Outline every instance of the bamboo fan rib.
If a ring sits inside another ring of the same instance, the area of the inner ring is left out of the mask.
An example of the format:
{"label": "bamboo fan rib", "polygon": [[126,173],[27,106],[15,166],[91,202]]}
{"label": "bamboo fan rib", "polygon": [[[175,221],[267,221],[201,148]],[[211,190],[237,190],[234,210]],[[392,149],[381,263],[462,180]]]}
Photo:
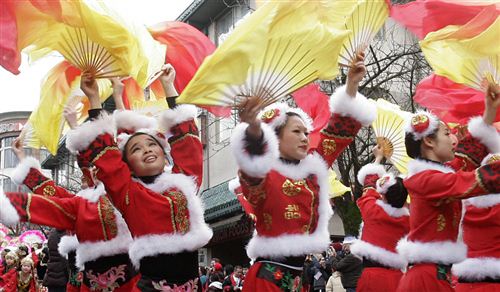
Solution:
{"label": "bamboo fan rib", "polygon": [[477,59],[468,59],[464,65],[464,73],[465,84],[475,89],[483,91],[487,88],[488,85],[500,84],[500,76],[499,72],[500,64],[500,56],[496,55],[485,58]]}
{"label": "bamboo fan rib", "polygon": [[339,64],[348,68],[354,59],[356,54],[365,50],[373,40],[380,29],[384,25],[385,21],[389,15],[388,7],[384,0],[367,0],[360,3],[350,16],[346,19],[345,26],[346,29],[352,32],[344,42],[339,59]]}
{"label": "bamboo fan rib", "polygon": [[103,46],[91,40],[86,33],[84,29],[80,28],[66,28],[66,31],[62,34],[60,43],[61,47],[61,53],[68,61],[81,70],[93,73],[96,78],[108,78],[124,76],[120,69],[116,67],[116,60]]}
{"label": "bamboo fan rib", "polygon": [[[377,138],[377,143],[383,148],[384,157],[390,161],[401,173],[406,174],[407,172],[407,164],[411,159],[406,153],[404,128],[405,124],[405,118],[395,110],[388,110],[387,108],[379,106],[377,119],[372,123],[372,127]],[[380,105],[380,100],[376,103]],[[399,111],[401,113],[405,112]]]}
{"label": "bamboo fan rib", "polygon": [[244,84],[228,86],[224,93],[224,101],[225,105],[238,107],[244,101],[246,97],[255,96],[260,98],[264,106],[270,105],[284,97],[288,94],[315,80],[318,72],[310,66],[317,60],[311,57],[311,49],[305,49],[303,45],[292,40],[276,39],[272,39],[266,49],[261,63],[250,67],[248,74],[249,77]]}

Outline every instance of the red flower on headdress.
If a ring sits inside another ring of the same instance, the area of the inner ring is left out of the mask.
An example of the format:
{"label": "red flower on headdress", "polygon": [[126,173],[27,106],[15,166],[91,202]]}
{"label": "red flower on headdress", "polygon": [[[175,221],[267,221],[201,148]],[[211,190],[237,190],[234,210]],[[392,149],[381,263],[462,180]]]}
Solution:
{"label": "red flower on headdress", "polygon": [[280,110],[278,109],[270,109],[262,114],[262,121],[266,123],[270,123],[276,118],[280,115]]}
{"label": "red flower on headdress", "polygon": [[427,130],[430,124],[430,120],[428,116],[424,114],[419,114],[412,117],[411,121],[411,125],[415,132],[420,133],[422,133]]}

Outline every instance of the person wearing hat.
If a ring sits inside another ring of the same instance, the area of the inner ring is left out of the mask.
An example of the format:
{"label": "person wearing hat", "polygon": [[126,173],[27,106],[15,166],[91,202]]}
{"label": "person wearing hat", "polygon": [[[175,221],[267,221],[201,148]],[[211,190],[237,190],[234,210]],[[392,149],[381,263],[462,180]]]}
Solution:
{"label": "person wearing hat", "polygon": [[[161,132],[158,131],[156,120],[133,111],[118,111],[112,116],[101,112],[97,83],[90,73],[84,73],[82,77],[81,88],[89,99],[91,106],[89,121],[68,132],[66,145],[69,150],[78,152],[97,168],[97,178],[102,181],[113,203],[123,216],[134,238],[129,250],[129,255],[133,264],[140,271],[141,277],[134,289],[144,291],[150,291],[154,289],[167,289],[177,286],[193,289],[197,286],[198,268],[197,250],[209,242],[212,236],[212,231],[204,220],[202,203],[197,194],[202,181],[203,160],[202,155],[202,146],[196,124],[197,108],[191,105],[175,105],[177,93],[173,85],[175,74],[173,67],[166,65],[160,78],[171,108],[162,113],[160,119]],[[170,146],[170,153],[174,163],[171,169],[167,169],[166,148]],[[114,132],[119,133],[115,141]],[[148,125],[143,125],[149,121],[154,121]]]}
{"label": "person wearing hat", "polygon": [[356,237],[347,235],[344,239],[342,245],[342,255],[338,255],[334,258],[331,259],[331,266],[333,271],[340,272],[341,278],[341,282],[344,289],[348,292],[352,292],[356,291],[357,284],[360,277],[363,269],[362,260],[357,256],[351,253],[351,245],[356,241]]}
{"label": "person wearing hat", "polygon": [[500,137],[493,124],[500,102],[500,88],[490,86],[487,91],[485,101],[485,111],[482,117],[472,118],[468,124],[469,133],[457,144],[448,127],[430,112],[421,111],[414,114],[408,122],[405,140],[407,153],[413,159],[408,166],[408,175],[404,182],[411,199],[410,210],[410,233],[398,243],[397,250],[409,263],[408,270],[401,280],[397,291],[454,291],[451,285],[451,265],[465,260],[467,253],[467,247],[458,237],[462,208],[461,200],[471,197],[500,192],[500,160],[480,167],[481,161],[490,153],[500,152]]}
{"label": "person wearing hat", "polygon": [[[454,291],[463,292],[471,291],[478,292],[500,291],[500,240],[498,226],[498,222],[500,222],[500,193],[496,193],[478,197],[470,198],[463,201],[465,210],[462,221],[463,240],[467,247],[467,258],[463,261],[452,266],[452,271],[454,275],[458,277],[458,283]],[[500,153],[490,154],[482,160],[482,165],[490,164],[496,161],[500,161]]]}
{"label": "person wearing hat", "polygon": [[357,92],[359,83],[365,74],[364,55],[360,54],[348,72],[347,86],[339,88],[331,97],[331,117],[329,123],[321,132],[321,138],[317,149],[309,149],[308,133],[312,130],[311,119],[301,110],[282,103],[273,104],[263,109],[258,97],[249,97],[239,112],[241,123],[234,129],[230,144],[239,169],[239,180],[242,192],[254,211],[255,225],[255,232],[247,247],[247,255],[255,261],[246,275],[243,291],[296,291],[302,288],[301,279],[304,260],[307,254],[325,251],[330,243],[328,228],[328,222],[333,212],[329,202],[328,189],[328,169],[343,150],[350,144],[361,127],[370,124],[376,115],[376,108]]}
{"label": "person wearing hat", "polygon": [[360,169],[357,176],[358,180],[363,187],[363,195],[356,202],[361,213],[363,225],[360,239],[354,242],[350,249],[352,253],[363,258],[363,271],[357,285],[357,291],[365,292],[372,291],[384,291],[391,292],[395,291],[403,274],[402,271],[408,263],[396,252],[396,246],[399,240],[409,233],[409,210],[404,206],[408,195],[402,179],[386,172],[384,168],[380,163],[383,158],[383,150],[377,145],[372,150],[375,157],[375,163],[367,164]]}
{"label": "person wearing hat", "polygon": [[[9,224],[20,222],[29,222],[74,232],[78,241],[62,241],[58,248],[62,250],[70,250],[76,248],[75,265],[83,271],[81,290],[113,287],[117,291],[130,291],[137,281],[139,277],[128,256],[129,247],[132,242],[132,237],[121,214],[113,205],[110,198],[107,194],[103,184],[94,178],[90,162],[80,155],[76,158],[80,167],[90,171],[83,171],[87,188],[82,190],[75,195],[62,187],[56,185],[54,181],[43,175],[40,164],[34,157],[26,157],[20,141],[16,140],[12,148],[20,161],[12,176],[13,181],[17,184],[24,184],[35,194],[17,193],[0,194],[5,203],[5,208],[11,209],[12,213],[5,217],[0,216],[0,220]],[[74,111],[70,114],[66,108],[66,117],[71,127],[75,126],[76,115]],[[113,277],[112,273],[118,273],[122,277]],[[63,246],[68,242],[72,246]]]}

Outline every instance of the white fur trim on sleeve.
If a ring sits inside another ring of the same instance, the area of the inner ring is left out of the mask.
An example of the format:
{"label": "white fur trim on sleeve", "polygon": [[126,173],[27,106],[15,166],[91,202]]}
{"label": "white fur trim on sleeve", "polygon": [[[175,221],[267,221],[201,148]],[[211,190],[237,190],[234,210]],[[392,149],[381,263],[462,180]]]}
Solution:
{"label": "white fur trim on sleeve", "polygon": [[88,241],[86,242],[80,242],[77,249],[75,265],[82,270],[83,270],[85,262],[93,261],[101,257],[111,256],[124,253],[127,253],[132,242],[132,237],[128,228],[121,214],[115,207],[114,211],[117,227],[117,236],[109,240],[104,240],[93,242]]}
{"label": "white fur trim on sleeve", "polygon": [[113,135],[115,128],[112,116],[111,116],[103,112],[98,119],[85,123],[74,129],[69,131],[66,136],[66,145],[67,149],[73,152],[85,150],[98,136],[107,133]]}
{"label": "white fur trim on sleeve", "polygon": [[398,254],[390,251],[383,248],[361,240],[356,240],[358,241],[354,242],[350,249],[353,254],[370,259],[386,266],[398,269],[402,269],[407,266],[407,262]]}
{"label": "white fur trim on sleeve", "polygon": [[376,189],[378,193],[382,194],[386,194],[389,188],[392,186],[396,183],[396,180],[393,174],[392,173],[388,173],[384,176],[379,178],[376,182]]}
{"label": "white fur trim on sleeve", "polygon": [[41,167],[40,163],[36,158],[29,156],[28,156],[20,162],[14,170],[12,175],[11,177],[12,181],[18,185],[23,185],[24,181],[29,173],[31,168],[37,169],[37,170],[41,171]]}
{"label": "white fur trim on sleeve", "polygon": [[491,257],[482,257],[478,258],[469,258],[457,264],[453,264],[452,270],[453,274],[461,278],[469,280],[474,280],[479,281],[489,277],[490,278],[498,279],[500,276],[500,259]]}
{"label": "white fur trim on sleeve", "polygon": [[357,175],[358,182],[362,185],[364,185],[366,176],[371,175],[376,175],[380,178],[384,176],[386,173],[385,169],[381,164],[375,163],[371,163],[364,165],[359,171]]}
{"label": "white fur trim on sleeve", "polygon": [[232,193],[236,195],[237,195],[237,189],[241,187],[241,185],[238,177],[235,178],[230,180],[228,184],[228,190]]}
{"label": "white fur trim on sleeve", "polygon": [[457,241],[458,242],[448,241],[423,242],[417,241],[408,241],[406,237],[399,241],[396,248],[399,254],[405,258],[410,263],[417,263],[428,262],[446,264],[451,264],[463,261],[466,257],[467,251],[467,247],[463,242]]}
{"label": "white fur trim on sleeve", "polygon": [[176,125],[187,121],[196,119],[198,112],[196,106],[190,105],[185,104],[183,105],[179,105],[173,109],[169,109],[163,112],[160,117],[160,125],[161,129],[167,133],[169,133],[171,128]]}
{"label": "white fur trim on sleeve", "polygon": [[134,132],[141,128],[156,129],[157,125],[156,119],[144,115],[140,113],[129,110],[123,110],[121,111],[115,111],[113,114],[114,120],[116,124],[116,128],[119,130],[124,129]]}
{"label": "white fur trim on sleeve", "polygon": [[79,244],[79,242],[76,235],[66,235],[62,237],[58,245],[58,253],[67,259],[69,253],[76,250]]}
{"label": "white fur trim on sleeve", "polygon": [[6,225],[13,225],[19,223],[20,219],[20,217],[15,208],[7,197],[2,189],[0,189],[0,222]]}
{"label": "white fur trim on sleeve", "polygon": [[330,98],[330,110],[332,114],[335,113],[339,114],[343,116],[348,116],[353,118],[357,120],[364,126],[371,124],[375,119],[377,115],[377,109],[375,104],[369,100],[359,92],[357,93],[355,98],[349,96],[346,92],[346,85],[340,87],[334,92]]}
{"label": "white fur trim on sleeve", "polygon": [[261,128],[263,132],[263,136],[265,148],[263,155],[251,155],[247,152],[245,139],[246,135],[247,123],[240,123],[233,131],[231,139],[231,148],[238,164],[242,171],[253,177],[262,178],[271,170],[273,163],[279,158],[279,146],[277,137],[271,127],[261,122]]}
{"label": "white fur trim on sleeve", "polygon": [[500,153],[490,153],[482,160],[481,165],[481,166],[489,164],[494,162],[498,160],[500,160]]}
{"label": "white fur trim on sleeve", "polygon": [[408,208],[404,207],[400,208],[396,208],[386,203],[381,200],[377,200],[376,203],[379,206],[390,216],[396,218],[398,218],[404,216],[410,216]]}
{"label": "white fur trim on sleeve", "polygon": [[495,153],[500,152],[500,136],[495,127],[488,125],[483,121],[482,117],[474,117],[469,121],[468,126],[468,130],[471,135],[478,140],[487,147],[490,153]]}

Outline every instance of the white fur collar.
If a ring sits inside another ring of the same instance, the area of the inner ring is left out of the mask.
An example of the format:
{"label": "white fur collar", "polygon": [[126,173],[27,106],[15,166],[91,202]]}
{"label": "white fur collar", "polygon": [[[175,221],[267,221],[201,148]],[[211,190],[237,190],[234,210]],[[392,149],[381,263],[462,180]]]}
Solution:
{"label": "white fur collar", "polygon": [[286,177],[296,180],[305,178],[312,174],[316,174],[327,175],[327,171],[328,167],[320,155],[315,152],[308,155],[302,160],[297,164],[286,163],[279,159],[277,159],[274,167],[272,168]]}
{"label": "white fur collar", "polygon": [[106,191],[103,184],[100,182],[93,188],[89,188],[79,191],[76,195],[76,196],[81,197],[91,202],[96,203],[99,199],[102,196],[106,194]]}
{"label": "white fur collar", "polygon": [[160,194],[169,189],[174,187],[180,189],[186,196],[197,195],[198,189],[194,178],[183,174],[172,173],[165,171],[160,176],[156,178],[154,182],[149,184],[145,183],[139,179],[135,178],[133,179],[153,191]]}
{"label": "white fur collar", "polygon": [[376,200],[376,204],[383,208],[383,209],[388,215],[392,217],[397,218],[404,216],[409,216],[409,212],[408,208],[404,207],[400,208],[396,208],[381,200]]}
{"label": "white fur collar", "polygon": [[494,206],[500,204],[500,194],[491,194],[487,195],[470,198],[466,200],[467,204],[469,204],[478,208],[486,208]]}
{"label": "white fur collar", "polygon": [[445,173],[451,173],[455,172],[452,168],[436,162],[428,161],[420,159],[416,159],[414,160],[409,162],[408,167],[408,178],[420,172],[427,170],[436,170]]}

